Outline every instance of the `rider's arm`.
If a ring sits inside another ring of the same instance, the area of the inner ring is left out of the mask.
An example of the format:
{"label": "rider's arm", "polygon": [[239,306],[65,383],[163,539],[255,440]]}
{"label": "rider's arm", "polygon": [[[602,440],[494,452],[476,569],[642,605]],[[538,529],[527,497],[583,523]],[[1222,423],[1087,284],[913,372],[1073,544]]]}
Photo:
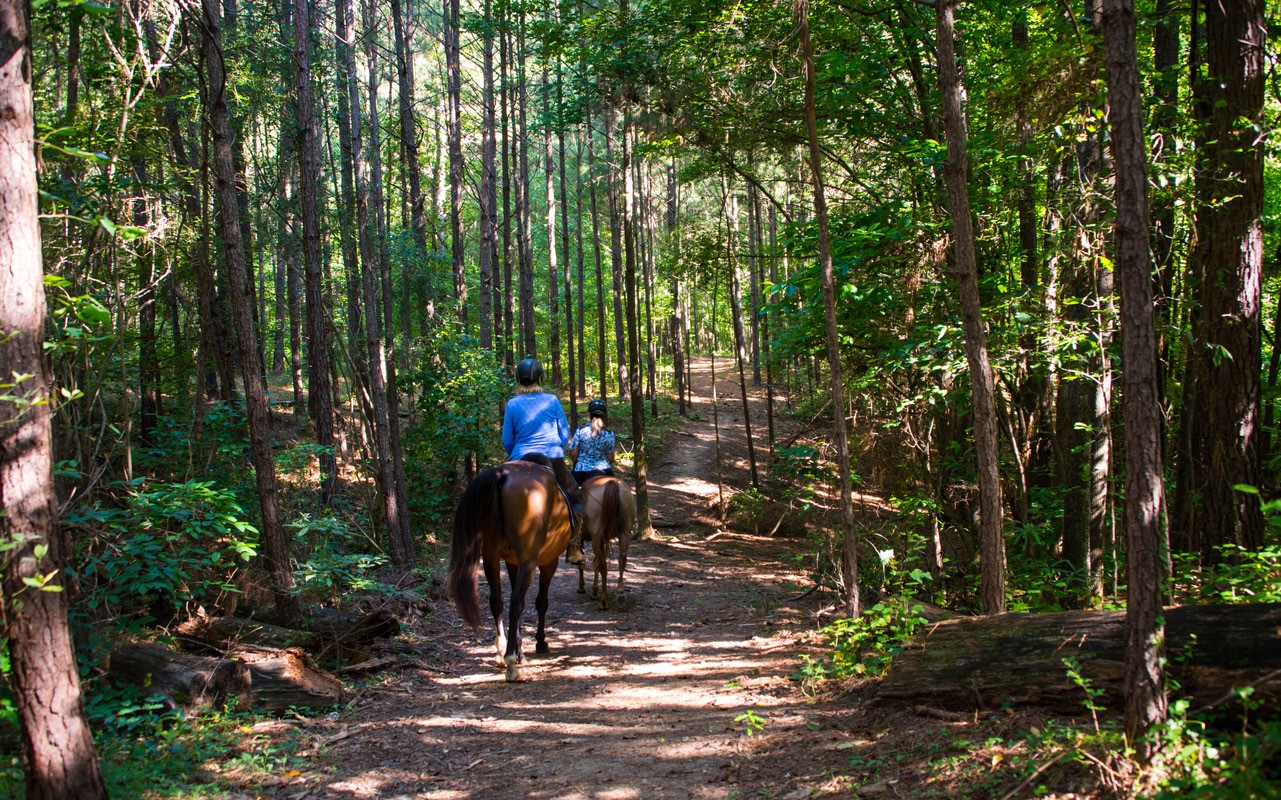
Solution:
{"label": "rider's arm", "polygon": [[514,420],[513,407],[514,403],[509,402],[504,413],[504,420],[502,432],[502,440],[505,450],[510,458],[515,443],[516,435]]}

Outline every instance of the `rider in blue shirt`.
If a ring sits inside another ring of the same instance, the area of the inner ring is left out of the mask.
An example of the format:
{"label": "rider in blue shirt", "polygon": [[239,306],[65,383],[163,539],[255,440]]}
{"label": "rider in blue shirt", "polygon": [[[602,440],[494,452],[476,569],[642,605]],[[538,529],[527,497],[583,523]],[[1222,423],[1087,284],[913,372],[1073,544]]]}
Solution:
{"label": "rider in blue shirt", "polygon": [[543,391],[541,384],[544,369],[531,355],[517,365],[518,394],[507,402],[501,436],[510,460],[522,459],[550,466],[569,500],[575,522],[572,528],[570,541],[567,551],[567,560],[573,564],[582,563],[584,559],[581,548],[581,519],[583,507],[582,494],[565,461],[565,445],[570,433],[569,423],[557,395]]}

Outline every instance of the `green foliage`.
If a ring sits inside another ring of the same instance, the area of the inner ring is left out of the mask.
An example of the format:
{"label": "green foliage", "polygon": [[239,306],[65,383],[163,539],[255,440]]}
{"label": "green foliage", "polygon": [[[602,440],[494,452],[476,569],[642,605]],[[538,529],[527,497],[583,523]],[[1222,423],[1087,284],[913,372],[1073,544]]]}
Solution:
{"label": "green foliage", "polygon": [[176,608],[189,601],[208,601],[223,592],[236,591],[228,579],[237,564],[248,561],[256,553],[258,530],[243,519],[245,513],[232,492],[211,482],[191,481],[183,483],[159,484],[130,492],[123,508],[99,506],[65,515],[65,523],[95,531],[96,538],[86,539],[88,551],[82,555],[86,608],[126,617],[143,614],[148,605]]}
{"label": "green foliage", "polygon": [[478,454],[482,462],[501,457],[499,433],[501,424],[500,404],[513,387],[494,351],[480,348],[474,338],[441,327],[428,347],[421,343],[410,356],[417,368],[409,377],[420,389],[418,422],[407,430],[404,438],[406,471],[411,493],[411,504],[417,512],[435,519],[445,514],[453,503],[448,483],[452,480],[455,468],[469,452]]}
{"label": "green foliage", "polygon": [[918,625],[927,621],[921,616],[922,606],[913,604],[905,597],[895,597],[877,604],[867,610],[857,619],[841,618],[821,629],[831,650],[826,656],[817,659],[802,654],[802,665],[799,676],[805,684],[811,686],[823,680],[880,675],[911,637]]}
{"label": "green foliage", "polygon": [[749,708],[745,712],[734,717],[732,721],[744,724],[746,732],[749,737],[763,731],[765,726],[765,719],[759,715],[755,708]]}
{"label": "green foliage", "polygon": [[345,593],[352,591],[367,592],[383,588],[382,584],[375,579],[373,573],[388,562],[385,555],[362,552],[355,549],[358,539],[349,525],[335,516],[330,510],[318,516],[304,514],[287,526],[293,530],[295,540],[306,545],[308,556],[299,560],[294,572],[299,591],[313,593],[328,600],[335,607],[339,606]]}
{"label": "green foliage", "polygon": [[1253,687],[1242,687],[1236,691],[1236,706],[1245,712],[1233,729],[1213,726],[1207,719],[1189,715],[1189,701],[1182,699],[1172,702],[1167,722],[1152,733],[1159,744],[1152,768],[1157,798],[1211,798],[1229,800],[1246,800],[1281,797],[1281,720],[1267,719],[1253,723],[1250,713],[1258,704],[1251,699]]}
{"label": "green foliage", "polygon": [[[85,695],[85,711],[95,735],[100,764],[109,794],[117,798],[226,798],[247,780],[253,781],[281,771],[292,763],[293,742],[273,742],[271,737],[253,734],[254,714],[211,711],[190,717],[169,708],[161,699],[134,688],[91,685]],[[0,762],[0,797],[22,797],[23,777],[20,761],[16,756]],[[16,733],[6,716],[0,713],[0,734]],[[237,785],[231,785],[221,776],[234,771]]]}

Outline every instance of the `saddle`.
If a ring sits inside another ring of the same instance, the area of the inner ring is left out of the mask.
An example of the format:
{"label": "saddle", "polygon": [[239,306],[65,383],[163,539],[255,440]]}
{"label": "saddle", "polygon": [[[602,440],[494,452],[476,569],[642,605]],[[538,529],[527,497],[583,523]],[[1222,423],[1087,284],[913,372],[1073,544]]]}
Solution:
{"label": "saddle", "polygon": [[[551,459],[540,453],[526,453],[517,460],[538,465],[548,470],[556,478],[555,471]],[[577,525],[580,514],[575,512],[574,504],[559,480],[555,480],[555,484],[565,502],[569,512],[571,528]]]}

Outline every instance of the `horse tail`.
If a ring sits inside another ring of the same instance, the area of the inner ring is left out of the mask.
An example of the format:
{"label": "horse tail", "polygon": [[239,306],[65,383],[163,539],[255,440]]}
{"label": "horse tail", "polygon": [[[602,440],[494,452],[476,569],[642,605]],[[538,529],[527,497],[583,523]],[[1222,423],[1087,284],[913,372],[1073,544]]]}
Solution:
{"label": "horse tail", "polygon": [[457,506],[454,518],[449,567],[446,586],[465,622],[474,628],[479,627],[481,619],[478,589],[478,569],[485,531],[493,528],[501,522],[501,491],[506,478],[505,472],[499,469],[491,469],[476,476],[465,491]]}
{"label": "horse tail", "polygon": [[621,538],[620,511],[620,483],[616,480],[610,480],[605,487],[601,501],[602,536],[606,544],[610,538]]}

